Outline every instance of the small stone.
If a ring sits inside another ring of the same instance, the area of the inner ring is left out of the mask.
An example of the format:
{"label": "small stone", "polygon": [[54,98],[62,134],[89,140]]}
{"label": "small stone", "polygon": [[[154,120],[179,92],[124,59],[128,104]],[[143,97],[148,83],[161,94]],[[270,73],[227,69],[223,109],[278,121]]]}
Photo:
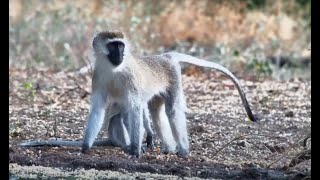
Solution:
{"label": "small stone", "polygon": [[202,126],[196,126],[191,128],[190,129],[190,133],[200,133],[201,131],[201,133],[205,131],[204,127]]}
{"label": "small stone", "polygon": [[262,110],[263,114],[270,114],[270,111],[266,109],[264,109]]}
{"label": "small stone", "polygon": [[293,111],[289,111],[285,113],[285,117],[293,117],[294,115]]}
{"label": "small stone", "polygon": [[237,143],[237,145],[243,147],[247,147],[247,142],[245,141],[240,141],[242,142]]}

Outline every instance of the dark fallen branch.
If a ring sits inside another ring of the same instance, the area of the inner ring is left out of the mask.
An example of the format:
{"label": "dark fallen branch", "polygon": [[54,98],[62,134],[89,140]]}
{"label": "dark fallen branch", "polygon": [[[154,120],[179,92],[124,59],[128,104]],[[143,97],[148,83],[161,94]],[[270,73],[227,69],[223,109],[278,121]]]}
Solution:
{"label": "dark fallen branch", "polygon": [[[45,141],[30,141],[24,142],[19,144],[19,146],[26,147],[31,147],[48,146],[57,147],[61,146],[74,147],[81,147],[82,145],[82,141],[77,141],[59,140],[49,140]],[[104,139],[106,140],[96,140],[93,145],[94,146],[114,146],[112,142],[108,139]]]}
{"label": "dark fallen branch", "polygon": [[306,160],[312,159],[311,158],[311,149],[307,150],[306,150],[302,152],[301,152],[294,157],[291,161],[289,165],[289,167],[293,167],[302,162]]}
{"label": "dark fallen branch", "polygon": [[[24,147],[40,147],[44,146],[57,147],[65,146],[66,147],[82,147],[83,141],[79,141],[57,140],[50,140],[44,141],[38,140],[36,141],[30,141],[24,142],[19,144],[19,146]],[[94,141],[93,146],[107,146],[120,147],[120,146],[115,144],[109,139],[105,139],[103,140],[98,140]],[[147,144],[143,144],[141,148],[143,152],[146,152],[148,145]],[[123,147],[123,151],[127,151],[126,147]],[[149,148],[153,150],[155,148],[153,147]]]}

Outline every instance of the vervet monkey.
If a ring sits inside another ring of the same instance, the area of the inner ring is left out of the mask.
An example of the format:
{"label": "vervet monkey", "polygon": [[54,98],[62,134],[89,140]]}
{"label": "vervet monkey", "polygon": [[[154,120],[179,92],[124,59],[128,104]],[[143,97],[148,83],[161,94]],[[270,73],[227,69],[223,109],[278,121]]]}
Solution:
{"label": "vervet monkey", "polygon": [[[139,157],[141,153],[141,147],[143,127],[143,110],[150,101],[150,113],[155,126],[156,131],[160,138],[162,143],[166,144],[164,151],[171,152],[177,151],[178,156],[187,156],[189,153],[189,144],[185,112],[187,108],[182,87],[181,78],[181,68],[178,62],[185,62],[200,66],[216,69],[222,72],[232,80],[238,90],[248,116],[251,121],[256,121],[252,113],[244,92],[238,80],[229,70],[218,64],[197,58],[184,54],[173,52],[150,56],[133,56],[130,51],[130,46],[123,33],[116,31],[104,31],[96,34],[92,43],[95,60],[92,82],[92,95],[89,115],[83,141],[82,150],[84,152],[91,148],[95,139],[101,128],[105,116],[110,113],[104,109],[114,103],[120,104],[121,112],[127,113],[128,119],[128,131],[130,140],[129,153],[134,156]],[[165,139],[170,139],[166,133],[170,128],[175,141],[169,142]]]}

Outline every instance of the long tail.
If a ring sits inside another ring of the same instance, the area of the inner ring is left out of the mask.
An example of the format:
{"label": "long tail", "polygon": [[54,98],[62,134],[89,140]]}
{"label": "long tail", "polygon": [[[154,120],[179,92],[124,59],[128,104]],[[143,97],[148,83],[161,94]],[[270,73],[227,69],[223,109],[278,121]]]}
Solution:
{"label": "long tail", "polygon": [[[83,142],[81,141],[76,141],[58,140],[49,140],[47,141],[30,141],[24,142],[19,144],[19,146],[26,147],[31,147],[48,146],[60,146],[77,147],[81,147]],[[93,146],[108,146],[113,145],[111,141],[108,139],[104,140],[98,140],[94,141]]]}
{"label": "long tail", "polygon": [[175,60],[179,62],[184,62],[196,65],[203,67],[207,67],[215,69],[223,73],[229,77],[231,78],[231,79],[234,83],[240,95],[241,99],[246,111],[248,116],[251,121],[256,122],[256,118],[253,115],[246,97],[244,92],[238,80],[233,74],[232,72],[231,72],[226,68],[216,63],[204,60],[188,55],[180,53],[174,52],[168,52],[161,55],[168,57],[173,60]]}

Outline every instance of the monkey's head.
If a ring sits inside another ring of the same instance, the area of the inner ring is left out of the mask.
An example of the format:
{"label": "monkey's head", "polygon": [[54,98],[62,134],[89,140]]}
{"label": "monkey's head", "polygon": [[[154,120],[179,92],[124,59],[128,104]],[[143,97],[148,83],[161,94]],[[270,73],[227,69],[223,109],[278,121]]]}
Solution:
{"label": "monkey's head", "polygon": [[92,46],[96,56],[99,59],[105,60],[110,62],[113,67],[117,67],[123,62],[124,58],[124,57],[128,52],[128,44],[125,39],[123,33],[118,31],[106,31],[96,34],[92,42]]}

